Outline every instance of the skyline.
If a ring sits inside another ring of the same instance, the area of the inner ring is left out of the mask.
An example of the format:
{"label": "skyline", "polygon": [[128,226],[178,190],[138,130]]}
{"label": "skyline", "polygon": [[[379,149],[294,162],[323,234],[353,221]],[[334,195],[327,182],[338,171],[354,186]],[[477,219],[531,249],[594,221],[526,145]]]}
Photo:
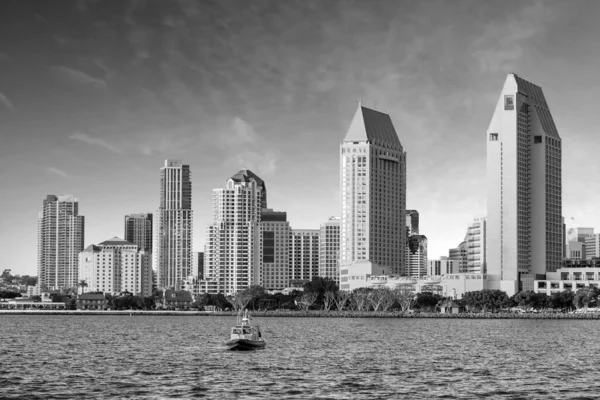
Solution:
{"label": "skyline", "polygon": [[486,215],[485,168],[486,129],[507,73],[513,72],[543,87],[563,142],[563,213],[568,229],[577,226],[600,227],[593,198],[600,185],[587,177],[595,174],[594,102],[600,83],[593,67],[598,64],[600,4],[589,2],[451,2],[379,2],[373,7],[360,2],[330,3],[287,3],[285,8],[269,7],[270,3],[149,3],[55,3],[4,1],[0,7],[0,180],[5,196],[0,212],[0,241],[7,266],[15,274],[36,274],[37,215],[47,194],[71,194],[80,201],[80,214],[86,217],[85,247],[122,234],[124,214],[154,212],[159,204],[159,169],[166,158],[180,159],[190,165],[194,190],[194,251],[204,251],[206,225],[210,222],[211,189],[222,187],[227,178],[244,167],[252,170],[269,185],[269,207],[286,213],[293,229],[316,229],[331,216],[339,216],[339,148],[360,99],[368,108],[389,112],[407,156],[407,209],[419,210],[420,233],[428,237],[430,257],[435,260],[460,244],[473,218]]}

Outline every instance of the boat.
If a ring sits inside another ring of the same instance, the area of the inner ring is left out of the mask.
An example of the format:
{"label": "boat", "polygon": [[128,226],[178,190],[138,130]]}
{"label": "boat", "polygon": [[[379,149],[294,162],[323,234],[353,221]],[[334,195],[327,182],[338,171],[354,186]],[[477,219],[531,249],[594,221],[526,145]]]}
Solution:
{"label": "boat", "polygon": [[252,326],[250,323],[250,318],[246,309],[243,316],[239,312],[236,326],[232,328],[230,338],[224,345],[230,349],[228,350],[250,350],[261,349],[265,347],[266,343],[262,337],[262,334],[259,326]]}

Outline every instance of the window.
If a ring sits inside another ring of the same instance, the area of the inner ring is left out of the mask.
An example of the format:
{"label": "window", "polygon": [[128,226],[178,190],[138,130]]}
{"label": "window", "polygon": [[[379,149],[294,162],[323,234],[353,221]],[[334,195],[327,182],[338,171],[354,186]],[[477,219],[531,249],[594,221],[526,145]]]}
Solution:
{"label": "window", "polygon": [[497,141],[498,139],[498,133],[490,133],[490,136],[489,141]]}
{"label": "window", "polygon": [[542,137],[541,135],[538,135],[534,136],[534,143],[542,143]]}

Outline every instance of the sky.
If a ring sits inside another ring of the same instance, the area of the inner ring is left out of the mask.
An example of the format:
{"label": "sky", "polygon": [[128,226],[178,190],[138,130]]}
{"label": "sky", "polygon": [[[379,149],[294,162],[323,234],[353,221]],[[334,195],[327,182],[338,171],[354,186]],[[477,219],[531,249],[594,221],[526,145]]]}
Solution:
{"label": "sky", "polygon": [[0,2],[0,267],[11,268],[13,274],[37,274],[37,215],[47,194],[70,194],[79,199],[80,213],[86,217],[85,246],[123,235],[124,214],[156,211],[159,199],[159,172],[166,158],[180,159],[192,167],[195,249],[203,252],[206,226],[211,220],[211,189],[223,187],[228,177],[246,167],[266,181],[269,208],[286,212],[292,228],[317,228],[331,216],[339,215],[339,147],[360,100],[364,106],[389,113],[407,156],[407,208],[420,211],[420,232],[428,237],[430,260],[446,255],[463,240],[469,221],[486,214],[485,181],[486,132],[507,73],[515,73],[542,87],[563,142],[563,213],[568,226],[600,227],[596,196],[600,191],[597,156],[600,143],[596,119],[600,86],[600,1],[332,1],[50,1],[7,0]]}

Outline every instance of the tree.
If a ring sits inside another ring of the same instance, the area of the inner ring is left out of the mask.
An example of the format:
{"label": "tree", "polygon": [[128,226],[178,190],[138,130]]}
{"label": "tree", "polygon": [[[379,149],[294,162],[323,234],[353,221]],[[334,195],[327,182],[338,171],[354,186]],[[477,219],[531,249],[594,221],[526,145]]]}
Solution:
{"label": "tree", "polygon": [[352,300],[351,300],[354,304],[356,310],[361,311],[368,309],[368,296],[370,289],[366,288],[356,288],[352,293]]}
{"label": "tree", "polygon": [[553,308],[562,309],[566,309],[571,310],[574,306],[573,299],[574,301],[575,293],[570,290],[564,290],[564,291],[552,293],[550,297],[550,303]]}
{"label": "tree", "polygon": [[297,297],[297,302],[303,310],[308,310],[316,301],[318,297],[318,294],[314,292],[307,292],[303,294],[298,298]]}
{"label": "tree", "polygon": [[586,287],[579,289],[574,296],[573,303],[577,309],[583,308],[585,312],[590,304],[597,302],[600,291],[597,287],[593,286],[586,286]]}
{"label": "tree", "polygon": [[379,311],[380,306],[384,311],[393,304],[395,300],[394,296],[391,292],[391,290],[385,287],[374,289],[367,294],[367,298],[375,311]]}
{"label": "tree", "polygon": [[396,300],[400,306],[402,312],[409,311],[416,301],[416,297],[412,285],[403,285],[393,290],[393,294]]}
{"label": "tree", "polygon": [[327,311],[329,311],[335,301],[335,293],[331,291],[326,291],[328,292],[325,292],[323,301],[324,309]]}
{"label": "tree", "polygon": [[84,292],[84,288],[87,287],[88,287],[87,281],[85,280],[80,280],[78,286],[81,287],[82,291],[82,295]]}
{"label": "tree", "polygon": [[508,301],[508,297],[506,293],[500,290],[483,289],[485,290],[467,292],[463,295],[463,299],[467,307],[485,312],[488,310],[496,310],[501,308]]}
{"label": "tree", "polygon": [[338,290],[335,294],[334,300],[337,310],[342,311],[344,307],[352,295],[352,292],[343,290]]}
{"label": "tree", "polygon": [[326,292],[330,291],[334,293],[339,290],[337,283],[333,280],[329,278],[324,278],[316,276],[312,278],[311,282],[306,282],[303,286],[304,293],[312,292],[317,294],[317,303],[323,303],[324,297]]}
{"label": "tree", "polygon": [[238,311],[246,309],[248,304],[252,299],[252,295],[247,288],[246,290],[239,291],[233,295],[227,296],[227,300],[233,305],[235,311]]}
{"label": "tree", "polygon": [[414,305],[416,309],[417,308],[430,311],[434,311],[439,302],[444,298],[438,295],[431,292],[422,292],[417,294]]}

